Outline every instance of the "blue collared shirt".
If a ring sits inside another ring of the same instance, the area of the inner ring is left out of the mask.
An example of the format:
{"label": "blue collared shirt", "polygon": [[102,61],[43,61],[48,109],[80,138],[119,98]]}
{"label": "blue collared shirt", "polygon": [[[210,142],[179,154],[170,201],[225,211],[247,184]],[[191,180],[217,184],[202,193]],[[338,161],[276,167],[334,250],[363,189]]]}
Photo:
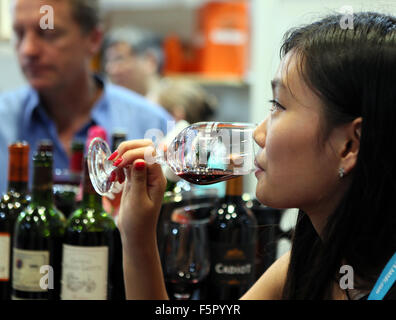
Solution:
{"label": "blue collared shirt", "polygon": [[[69,159],[67,153],[59,139],[55,123],[50,118],[41,104],[38,93],[29,86],[16,91],[4,93],[0,97],[0,193],[2,194],[6,191],[8,183],[8,146],[19,140],[27,141],[30,146],[30,158],[31,160],[41,139],[50,139],[54,144],[54,168],[64,169],[69,168]],[[109,83],[103,83],[103,95],[95,105],[91,113],[91,120],[77,132],[74,138],[85,141],[89,127],[93,125],[98,125],[105,128],[109,136],[116,130],[121,130],[127,133],[127,139],[143,139],[150,128],[166,134],[168,125],[168,121],[172,121],[172,117],[162,108],[150,102],[141,96],[131,91]],[[29,169],[30,183],[32,180],[32,161],[30,161]]]}

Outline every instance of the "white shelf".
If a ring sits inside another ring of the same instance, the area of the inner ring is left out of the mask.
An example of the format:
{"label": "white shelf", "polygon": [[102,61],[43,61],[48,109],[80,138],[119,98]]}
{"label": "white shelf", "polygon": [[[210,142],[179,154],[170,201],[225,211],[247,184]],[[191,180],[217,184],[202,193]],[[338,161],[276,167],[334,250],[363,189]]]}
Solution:
{"label": "white shelf", "polygon": [[223,76],[219,77],[200,75],[201,74],[183,73],[178,74],[174,74],[168,75],[165,77],[174,80],[183,80],[195,82],[201,85],[208,86],[213,86],[234,87],[246,87],[250,85],[248,79],[244,79],[236,76]]}

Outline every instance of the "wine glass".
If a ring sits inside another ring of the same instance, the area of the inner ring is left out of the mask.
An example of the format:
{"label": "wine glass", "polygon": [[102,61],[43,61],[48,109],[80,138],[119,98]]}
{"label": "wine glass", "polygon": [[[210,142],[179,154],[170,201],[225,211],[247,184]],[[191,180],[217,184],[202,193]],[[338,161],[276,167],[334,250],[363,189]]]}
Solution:
{"label": "wine glass", "polygon": [[198,217],[203,212],[209,213],[211,206],[199,204],[176,209],[172,214],[170,220],[164,224],[163,258],[162,259],[164,275],[168,293],[171,299],[180,300],[189,300],[198,294],[205,279],[208,276],[210,268],[209,247],[209,242],[207,224],[209,220],[208,214],[202,218]]}
{"label": "wine glass", "polygon": [[[156,144],[154,154],[146,154],[145,159],[149,164],[158,163],[168,165],[174,173],[183,179],[191,183],[204,185],[211,184],[230,179],[237,176],[249,174],[255,171],[254,159],[257,147],[252,136],[257,125],[248,123],[206,122],[200,122],[189,126],[181,131],[167,147],[166,152]],[[90,144],[88,154],[88,166],[90,178],[95,189],[101,195],[112,192],[115,185],[110,179],[111,172],[117,168],[108,159],[111,154],[111,150],[106,142],[100,138],[94,138]]]}

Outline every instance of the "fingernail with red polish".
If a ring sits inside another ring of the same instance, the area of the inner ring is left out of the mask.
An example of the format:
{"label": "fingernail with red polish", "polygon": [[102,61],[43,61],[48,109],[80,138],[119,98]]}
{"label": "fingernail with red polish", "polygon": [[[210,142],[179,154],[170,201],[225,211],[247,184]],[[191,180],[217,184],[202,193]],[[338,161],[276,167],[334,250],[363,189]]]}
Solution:
{"label": "fingernail with red polish", "polygon": [[113,165],[114,166],[118,167],[121,163],[123,160],[123,158],[120,158],[114,162]]}
{"label": "fingernail with red polish", "polygon": [[107,159],[110,161],[114,160],[117,156],[118,155],[118,151],[116,151]]}
{"label": "fingernail with red polish", "polygon": [[136,170],[140,171],[144,170],[146,166],[145,162],[139,162],[135,163],[135,166],[134,166]]}
{"label": "fingernail with red polish", "polygon": [[115,181],[117,177],[117,175],[115,171],[112,171],[110,175],[110,178],[109,179],[111,183]]}

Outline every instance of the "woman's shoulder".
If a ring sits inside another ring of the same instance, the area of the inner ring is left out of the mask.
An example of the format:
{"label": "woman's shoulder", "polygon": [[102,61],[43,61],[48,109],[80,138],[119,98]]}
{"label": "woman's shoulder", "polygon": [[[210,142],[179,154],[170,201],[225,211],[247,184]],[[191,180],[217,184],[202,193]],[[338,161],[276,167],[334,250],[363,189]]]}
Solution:
{"label": "woman's shoulder", "polygon": [[263,274],[241,299],[246,300],[281,300],[284,286],[286,282],[286,280],[290,259],[290,250],[273,263]]}

